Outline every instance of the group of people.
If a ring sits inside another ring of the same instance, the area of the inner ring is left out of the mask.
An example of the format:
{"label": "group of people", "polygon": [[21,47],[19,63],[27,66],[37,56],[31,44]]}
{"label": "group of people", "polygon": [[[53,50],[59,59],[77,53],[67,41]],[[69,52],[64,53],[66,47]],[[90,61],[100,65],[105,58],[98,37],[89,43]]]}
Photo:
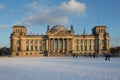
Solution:
{"label": "group of people", "polygon": [[[104,53],[105,57],[105,60],[110,60],[110,54],[108,53]],[[73,58],[77,58],[79,56],[77,54],[73,53]],[[97,57],[95,53],[93,54],[93,58]]]}
{"label": "group of people", "polygon": [[110,60],[110,54],[105,54],[105,60]]}
{"label": "group of people", "polygon": [[77,59],[78,55],[74,53],[73,55],[73,59],[75,56]]}

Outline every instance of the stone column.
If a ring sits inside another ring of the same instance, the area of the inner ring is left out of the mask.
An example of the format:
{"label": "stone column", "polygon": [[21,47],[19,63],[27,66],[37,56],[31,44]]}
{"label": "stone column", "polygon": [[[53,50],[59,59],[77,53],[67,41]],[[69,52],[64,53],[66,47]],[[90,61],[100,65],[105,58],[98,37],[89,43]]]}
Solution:
{"label": "stone column", "polygon": [[19,48],[20,46],[20,55],[24,55],[23,52],[25,44],[23,42],[25,41],[23,39],[19,39],[20,41]]}
{"label": "stone column", "polygon": [[75,45],[74,40],[73,38],[72,41],[72,53],[74,53],[74,47],[75,49],[74,43]]}
{"label": "stone column", "polygon": [[46,40],[46,49],[48,52],[48,40]]}
{"label": "stone column", "polygon": [[68,53],[69,45],[69,39],[67,39],[67,51]]}
{"label": "stone column", "polygon": [[65,53],[67,50],[67,39],[65,38],[63,42],[63,49]]}
{"label": "stone column", "polygon": [[19,50],[22,51],[23,51],[23,46],[24,48],[23,43],[23,39],[20,39],[20,44],[19,44],[21,49]]}
{"label": "stone column", "polygon": [[92,47],[93,45],[92,38],[90,44],[91,42],[90,46],[91,44],[91,51],[93,51]]}
{"label": "stone column", "polygon": [[37,44],[38,48],[37,46],[38,49],[36,50],[40,51],[39,48],[39,40],[37,40]]}
{"label": "stone column", "polygon": [[52,45],[51,47],[52,40],[50,38],[50,44],[49,42],[50,46],[50,52],[52,49]]}
{"label": "stone column", "polygon": [[58,42],[57,46],[57,50],[59,53],[60,47],[60,42],[58,38],[57,40],[57,44]]}
{"label": "stone column", "polygon": [[107,38],[106,43],[106,50],[109,50],[109,40]]}
{"label": "stone column", "polygon": [[85,44],[85,40],[83,38],[83,44],[82,42],[83,46],[82,44],[83,50],[84,51],[85,51],[84,47],[85,48],[84,42]]}
{"label": "stone column", "polygon": [[50,43],[51,47],[52,52],[54,49],[54,41],[55,40],[51,39],[51,45]]}
{"label": "stone column", "polygon": [[101,40],[99,38],[99,47],[98,48],[100,52],[101,50],[101,43],[100,42]]}
{"label": "stone column", "polygon": [[24,51],[26,46],[25,44],[25,40],[23,39],[21,39],[21,45],[20,45],[21,47],[21,51]]}
{"label": "stone column", "polygon": [[11,39],[13,40],[12,43],[12,56],[15,56],[16,54],[17,49],[16,48],[16,40],[15,39]]}
{"label": "stone column", "polygon": [[[32,44],[33,48],[33,51],[35,51],[35,43],[33,39],[33,46]],[[43,46],[44,46],[44,40],[43,42]],[[43,47],[43,48],[44,48],[45,47]]]}
{"label": "stone column", "polygon": [[62,52],[64,52],[64,39],[62,39]]}
{"label": "stone column", "polygon": [[86,42],[87,52],[88,50],[88,46],[89,48],[88,43],[88,38]]}
{"label": "stone column", "polygon": [[25,42],[23,38],[21,38],[20,41],[21,41],[20,46],[21,50],[20,48],[20,55],[26,56],[24,54],[24,52],[26,45],[24,42]]}
{"label": "stone column", "polygon": [[55,53],[55,39],[53,39],[53,50]]}
{"label": "stone column", "polygon": [[53,52],[54,48],[54,41],[55,40],[51,39],[51,49]]}
{"label": "stone column", "polygon": [[28,51],[32,50],[30,48],[30,40],[28,40]]}
{"label": "stone column", "polygon": [[11,50],[16,51],[15,45],[16,47],[15,43],[15,39],[13,39],[12,43],[12,47],[13,49]]}
{"label": "stone column", "polygon": [[80,40],[78,38],[78,51],[80,51]]}
{"label": "stone column", "polygon": [[48,39],[48,52],[50,52],[50,39]]}

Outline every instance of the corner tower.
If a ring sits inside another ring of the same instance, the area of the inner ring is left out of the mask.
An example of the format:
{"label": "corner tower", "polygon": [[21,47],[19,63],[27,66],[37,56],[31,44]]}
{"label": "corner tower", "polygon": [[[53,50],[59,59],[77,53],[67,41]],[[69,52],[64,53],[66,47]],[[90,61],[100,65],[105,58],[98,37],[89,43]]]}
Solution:
{"label": "corner tower", "polygon": [[99,53],[108,53],[109,51],[109,33],[107,31],[107,26],[95,26],[92,30],[92,34],[94,35],[95,39],[95,50]]}
{"label": "corner tower", "polygon": [[13,32],[11,34],[10,39],[11,45],[10,43],[11,47],[11,55],[14,56],[20,55],[20,53],[19,55],[20,51],[24,51],[24,46],[23,46],[25,43],[24,37],[26,36],[27,32],[27,30],[25,26],[20,25],[17,25],[13,26]]}
{"label": "corner tower", "polygon": [[13,27],[13,31],[12,35],[16,36],[20,35],[21,36],[25,36],[27,31],[26,27],[21,25],[16,25],[14,26]]}

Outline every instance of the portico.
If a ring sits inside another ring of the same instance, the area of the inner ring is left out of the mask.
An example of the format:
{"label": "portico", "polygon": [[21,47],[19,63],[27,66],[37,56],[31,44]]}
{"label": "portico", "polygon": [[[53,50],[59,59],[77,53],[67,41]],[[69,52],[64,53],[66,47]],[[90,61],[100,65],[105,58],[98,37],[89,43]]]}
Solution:
{"label": "portico", "polygon": [[69,52],[70,49],[71,51],[72,47],[71,48],[72,44],[72,39],[70,38],[50,38],[46,41],[48,41],[48,45],[47,43],[48,49],[47,47],[48,52]]}

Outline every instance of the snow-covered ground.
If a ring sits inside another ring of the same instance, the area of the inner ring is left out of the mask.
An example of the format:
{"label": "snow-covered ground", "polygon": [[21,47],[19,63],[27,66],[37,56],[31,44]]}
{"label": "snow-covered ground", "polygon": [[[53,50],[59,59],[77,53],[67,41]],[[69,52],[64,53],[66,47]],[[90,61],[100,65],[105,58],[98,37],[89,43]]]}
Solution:
{"label": "snow-covered ground", "polygon": [[5,57],[1,57],[0,60],[0,80],[120,80],[120,58],[111,58],[111,60],[109,61],[105,61],[104,58],[87,58],[81,57],[77,58],[67,57]]}

